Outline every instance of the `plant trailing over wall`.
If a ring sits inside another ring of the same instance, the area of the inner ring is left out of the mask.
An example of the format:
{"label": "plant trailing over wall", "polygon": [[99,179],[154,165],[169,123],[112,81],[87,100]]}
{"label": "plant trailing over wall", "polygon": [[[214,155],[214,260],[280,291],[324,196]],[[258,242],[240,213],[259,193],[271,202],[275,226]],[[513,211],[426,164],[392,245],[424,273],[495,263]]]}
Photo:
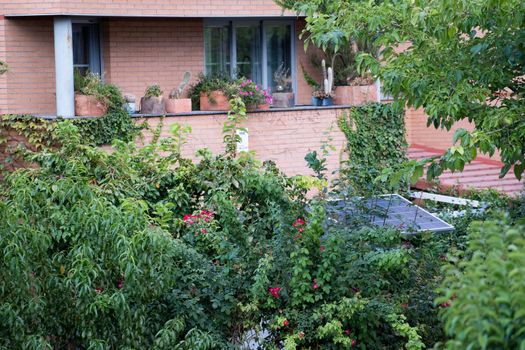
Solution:
{"label": "plant trailing over wall", "polygon": [[444,269],[445,279],[442,284],[441,296],[435,300],[442,309],[442,316],[445,322],[445,330],[450,339],[444,346],[448,349],[520,349],[525,347],[525,336],[523,327],[525,323],[525,255],[525,228],[521,225],[510,226],[505,218],[494,220],[474,223],[470,229],[468,246],[465,252],[460,252],[448,258],[450,264]]}
{"label": "plant trailing over wall", "polygon": [[346,151],[349,159],[342,164],[341,173],[344,185],[350,185],[359,194],[376,192],[374,181],[384,169],[397,169],[406,158],[407,143],[405,138],[404,111],[390,104],[373,103],[352,108],[349,113],[343,113],[339,118],[338,123],[347,140]]}
{"label": "plant trailing over wall", "polygon": [[[37,150],[53,145],[57,145],[56,134],[57,125],[62,119],[49,120],[29,115],[0,115],[0,151],[6,155],[3,159],[4,164],[0,164],[0,170],[12,170],[14,164],[22,161],[25,148]],[[138,133],[144,126],[136,126],[123,106],[124,100],[118,87],[112,84],[104,84],[103,90],[98,91],[105,96],[109,110],[105,116],[98,118],[78,118],[71,121],[79,130],[82,135],[81,141],[85,144],[91,144],[98,145],[109,144],[116,138],[127,142],[133,140]]]}

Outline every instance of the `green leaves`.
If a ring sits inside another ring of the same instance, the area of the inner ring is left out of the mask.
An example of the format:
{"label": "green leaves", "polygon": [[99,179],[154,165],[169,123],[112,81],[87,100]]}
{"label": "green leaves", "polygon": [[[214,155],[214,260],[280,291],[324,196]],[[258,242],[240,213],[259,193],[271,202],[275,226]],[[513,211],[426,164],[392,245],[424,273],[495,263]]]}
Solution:
{"label": "green leaves", "polygon": [[518,349],[525,341],[525,333],[523,333],[525,296],[523,292],[525,285],[525,256],[524,252],[525,244],[524,229],[520,226],[510,226],[505,218],[497,220],[475,223],[470,230],[470,241],[464,260],[452,259],[452,263],[444,268],[445,279],[440,290],[440,297],[435,301],[442,306],[442,316],[445,322],[445,328],[450,340],[447,344],[447,349],[470,348],[491,349],[495,348],[508,349]]}

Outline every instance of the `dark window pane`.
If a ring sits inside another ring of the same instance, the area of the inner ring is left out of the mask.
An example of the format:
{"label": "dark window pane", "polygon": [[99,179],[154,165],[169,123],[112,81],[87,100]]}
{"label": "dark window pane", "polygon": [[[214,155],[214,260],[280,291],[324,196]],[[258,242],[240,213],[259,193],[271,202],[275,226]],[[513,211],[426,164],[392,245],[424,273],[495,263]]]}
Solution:
{"label": "dark window pane", "polygon": [[292,90],[291,69],[291,25],[267,25],[266,30],[267,58],[267,73],[268,85],[274,93],[279,91],[288,92]]}
{"label": "dark window pane", "polygon": [[230,33],[229,26],[218,26],[216,27],[207,27],[204,29],[205,47],[205,64],[206,74],[213,75],[221,74],[230,75]]}
{"label": "dark window pane", "polygon": [[242,26],[236,27],[236,49],[237,57],[236,76],[249,78],[259,84],[262,84],[261,65],[261,51],[260,28],[259,24],[252,26]]}

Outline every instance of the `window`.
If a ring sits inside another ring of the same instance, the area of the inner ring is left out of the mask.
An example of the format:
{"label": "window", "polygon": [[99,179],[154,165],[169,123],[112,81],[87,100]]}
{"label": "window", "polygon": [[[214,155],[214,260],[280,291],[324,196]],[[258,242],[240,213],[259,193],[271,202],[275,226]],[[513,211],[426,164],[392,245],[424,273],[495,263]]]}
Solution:
{"label": "window", "polygon": [[[270,24],[265,27],[266,33],[265,32],[267,55],[267,82],[272,91],[292,91],[292,82],[291,77],[292,69],[291,36],[291,25]],[[286,73],[290,75],[290,78],[287,84],[278,83],[275,78],[275,74],[278,70],[281,74]]]}
{"label": "window", "polygon": [[72,31],[73,33],[73,64],[74,68],[79,70],[83,75],[88,71],[95,73],[101,74],[100,44],[98,24],[88,23],[73,23]]}
{"label": "window", "polygon": [[204,32],[205,50],[205,74],[224,74],[234,77],[246,77],[271,90],[276,91],[283,88],[275,82],[274,75],[277,70],[286,71],[289,75],[289,84],[285,88],[289,91],[293,89],[294,81],[294,71],[293,52],[294,48],[293,33],[293,21],[289,20],[256,21],[252,20],[236,20],[232,21],[211,21],[205,22]]}
{"label": "window", "polygon": [[220,25],[218,26],[212,26],[206,27],[204,31],[205,43],[205,70],[207,74],[216,75],[225,73],[229,75],[231,70],[230,63],[230,25]]}

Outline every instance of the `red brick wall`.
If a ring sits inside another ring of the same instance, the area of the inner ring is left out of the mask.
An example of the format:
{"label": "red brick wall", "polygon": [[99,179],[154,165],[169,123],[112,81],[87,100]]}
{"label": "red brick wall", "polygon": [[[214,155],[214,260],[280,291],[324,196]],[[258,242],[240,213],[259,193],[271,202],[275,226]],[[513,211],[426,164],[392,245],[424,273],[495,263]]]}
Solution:
{"label": "red brick wall", "polygon": [[103,26],[104,50],[104,64],[107,80],[118,85],[124,93],[131,93],[135,95],[138,103],[147,86],[155,83],[160,84],[165,96],[180,83],[185,71],[191,71],[194,80],[204,67],[203,28],[202,20],[194,19],[142,19],[138,20],[128,19],[112,19],[105,21]]}
{"label": "red brick wall", "polygon": [[158,0],[154,1],[148,0],[30,0],[5,0],[0,3],[0,14],[63,14],[106,15],[161,16],[206,17],[259,16],[278,16],[282,15],[282,9],[271,0]]}
{"label": "red brick wall", "polygon": [[460,128],[464,128],[471,131],[473,127],[468,121],[462,121],[455,124],[453,128],[449,131],[445,129],[436,129],[432,126],[428,127],[426,125],[427,121],[427,117],[422,109],[415,110],[413,109],[408,109],[406,113],[407,141],[411,144],[415,144],[424,145],[428,147],[439,149],[445,149],[452,145],[452,140],[455,130]]}
{"label": "red brick wall", "polygon": [[[337,117],[344,109],[317,109],[315,110],[300,110],[284,112],[273,112],[253,113],[249,114],[248,120],[243,126],[248,127],[249,137],[249,149],[255,151],[258,160],[274,160],[279,167],[289,175],[300,174],[311,174],[304,160],[305,155],[312,150],[319,150],[322,141],[326,139],[323,133],[333,125],[331,144],[337,148],[337,152],[332,152],[328,158],[327,165],[329,173],[339,168],[340,151],[345,143],[345,138],[336,125]],[[182,125],[190,125],[193,130],[188,139],[188,143],[183,148],[183,156],[194,157],[196,150],[207,147],[215,154],[224,151],[222,128],[226,117],[223,113],[214,115],[200,115],[180,117],[165,117],[162,137],[171,136],[169,132],[170,126],[175,123]],[[160,118],[147,118],[149,124],[153,129],[159,122]],[[151,133],[145,132],[145,142],[151,140]],[[137,120],[138,124],[144,120]]]}
{"label": "red brick wall", "polygon": [[4,78],[7,89],[4,95],[5,99],[0,104],[3,113],[26,113],[30,112],[48,114],[54,114],[56,110],[55,103],[55,83],[53,29],[53,20],[49,18],[35,18],[29,19],[5,19],[5,40],[3,44],[5,48],[5,60],[10,68]]}

